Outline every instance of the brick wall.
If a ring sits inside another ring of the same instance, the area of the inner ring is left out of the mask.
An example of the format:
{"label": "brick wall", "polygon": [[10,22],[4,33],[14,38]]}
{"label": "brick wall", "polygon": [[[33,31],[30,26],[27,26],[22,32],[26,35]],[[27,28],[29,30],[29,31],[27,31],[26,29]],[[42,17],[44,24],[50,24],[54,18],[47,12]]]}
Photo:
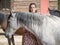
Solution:
{"label": "brick wall", "polygon": [[39,12],[40,10],[40,0],[14,0],[13,3],[12,9],[14,9],[16,11],[21,11],[26,12],[27,11],[28,13],[29,6],[30,2],[31,4],[32,2],[37,4],[38,10]]}
{"label": "brick wall", "polygon": [[[38,8],[38,11],[40,11],[40,0],[9,0],[7,1],[7,0],[2,0],[0,1],[0,12],[2,10],[6,12],[6,11],[8,12],[10,9],[14,9],[15,11],[23,11],[24,13],[26,11],[28,12],[28,9],[29,9],[29,4],[33,2],[33,3],[36,3]],[[50,9],[58,9],[58,0],[48,0],[49,1],[49,7]],[[3,8],[2,7],[3,6]],[[8,10],[8,11],[7,11]]]}
{"label": "brick wall", "polygon": [[[13,3],[13,9],[16,11],[25,11],[23,12],[28,11],[29,7],[28,7],[30,3],[34,2],[35,3],[37,4],[38,10],[39,12],[40,10],[40,0],[14,0]],[[52,9],[58,9],[58,0],[49,0],[49,8]]]}
{"label": "brick wall", "polygon": [[[38,10],[39,12],[40,10],[40,0],[14,0],[13,3],[14,1],[13,5],[13,9],[16,11],[24,11],[22,12],[28,11],[29,7],[28,7],[30,3],[32,3],[33,2],[37,4]],[[58,0],[49,0],[49,8],[52,9],[58,9]]]}
{"label": "brick wall", "polygon": [[58,0],[49,0],[49,8],[52,9],[58,9]]}

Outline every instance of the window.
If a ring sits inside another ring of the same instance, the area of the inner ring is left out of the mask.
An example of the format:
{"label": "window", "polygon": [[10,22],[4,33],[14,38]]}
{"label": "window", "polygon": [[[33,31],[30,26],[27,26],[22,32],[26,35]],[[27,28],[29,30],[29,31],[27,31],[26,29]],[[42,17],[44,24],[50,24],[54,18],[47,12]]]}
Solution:
{"label": "window", "polygon": [[0,11],[6,11],[10,10],[10,2],[12,1],[8,0],[0,0]]}

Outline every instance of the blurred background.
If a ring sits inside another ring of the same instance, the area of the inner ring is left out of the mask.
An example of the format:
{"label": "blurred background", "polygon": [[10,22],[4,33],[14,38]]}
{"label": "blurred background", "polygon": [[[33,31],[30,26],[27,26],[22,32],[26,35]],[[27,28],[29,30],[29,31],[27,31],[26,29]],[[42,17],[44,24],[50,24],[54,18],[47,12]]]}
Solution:
{"label": "blurred background", "polygon": [[[38,10],[39,12],[40,10],[40,0],[0,0],[0,12],[10,13],[8,12],[13,9],[15,11],[24,11],[22,12],[28,11],[29,7],[29,4],[32,3],[32,2],[37,4]],[[59,7],[60,3],[60,0],[48,0],[49,4],[49,8],[52,9],[60,9],[60,5]],[[43,5],[43,4],[42,3],[42,5]]]}

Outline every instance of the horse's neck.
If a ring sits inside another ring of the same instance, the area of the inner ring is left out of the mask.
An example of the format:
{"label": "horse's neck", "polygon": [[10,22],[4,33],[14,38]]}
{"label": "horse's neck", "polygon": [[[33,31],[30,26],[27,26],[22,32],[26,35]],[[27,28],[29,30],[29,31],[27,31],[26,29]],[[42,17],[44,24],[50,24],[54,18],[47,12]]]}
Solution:
{"label": "horse's neck", "polygon": [[[26,23],[21,22],[26,26],[24,26],[27,30],[31,32],[37,36],[39,36],[39,34],[41,31],[42,27],[42,23],[40,22],[36,23],[36,21],[34,24],[34,20],[32,21],[31,19],[32,22],[27,21],[29,20],[25,20],[30,23],[28,23],[24,22]],[[41,23],[41,25],[37,24],[40,23]]]}
{"label": "horse's neck", "polygon": [[[39,30],[39,26],[44,22],[42,22],[43,20],[43,16],[40,16],[40,14],[37,14],[37,15],[33,13],[29,14],[31,13],[27,13],[23,14],[25,13],[20,13],[20,16],[19,14],[17,18],[19,18],[19,21],[23,23],[22,24],[26,25],[24,26],[27,27],[29,31],[33,32],[34,33],[38,33],[37,30]],[[29,29],[30,29],[31,30],[29,30]]]}

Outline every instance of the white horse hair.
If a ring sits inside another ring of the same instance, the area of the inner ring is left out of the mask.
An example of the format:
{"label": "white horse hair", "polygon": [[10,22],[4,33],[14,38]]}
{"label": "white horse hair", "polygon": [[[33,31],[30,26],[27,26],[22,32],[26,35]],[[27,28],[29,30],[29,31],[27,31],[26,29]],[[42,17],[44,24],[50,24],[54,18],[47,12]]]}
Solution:
{"label": "white horse hair", "polygon": [[37,38],[39,42],[41,41],[43,45],[60,45],[60,18],[52,15],[48,16],[49,15],[42,15],[33,13],[23,12],[14,12],[16,13],[12,13],[12,16],[9,21],[11,23],[9,23],[7,28],[6,31],[6,35],[9,35],[10,36],[14,34],[18,28],[22,27],[22,26],[26,28],[26,29],[34,34]]}

